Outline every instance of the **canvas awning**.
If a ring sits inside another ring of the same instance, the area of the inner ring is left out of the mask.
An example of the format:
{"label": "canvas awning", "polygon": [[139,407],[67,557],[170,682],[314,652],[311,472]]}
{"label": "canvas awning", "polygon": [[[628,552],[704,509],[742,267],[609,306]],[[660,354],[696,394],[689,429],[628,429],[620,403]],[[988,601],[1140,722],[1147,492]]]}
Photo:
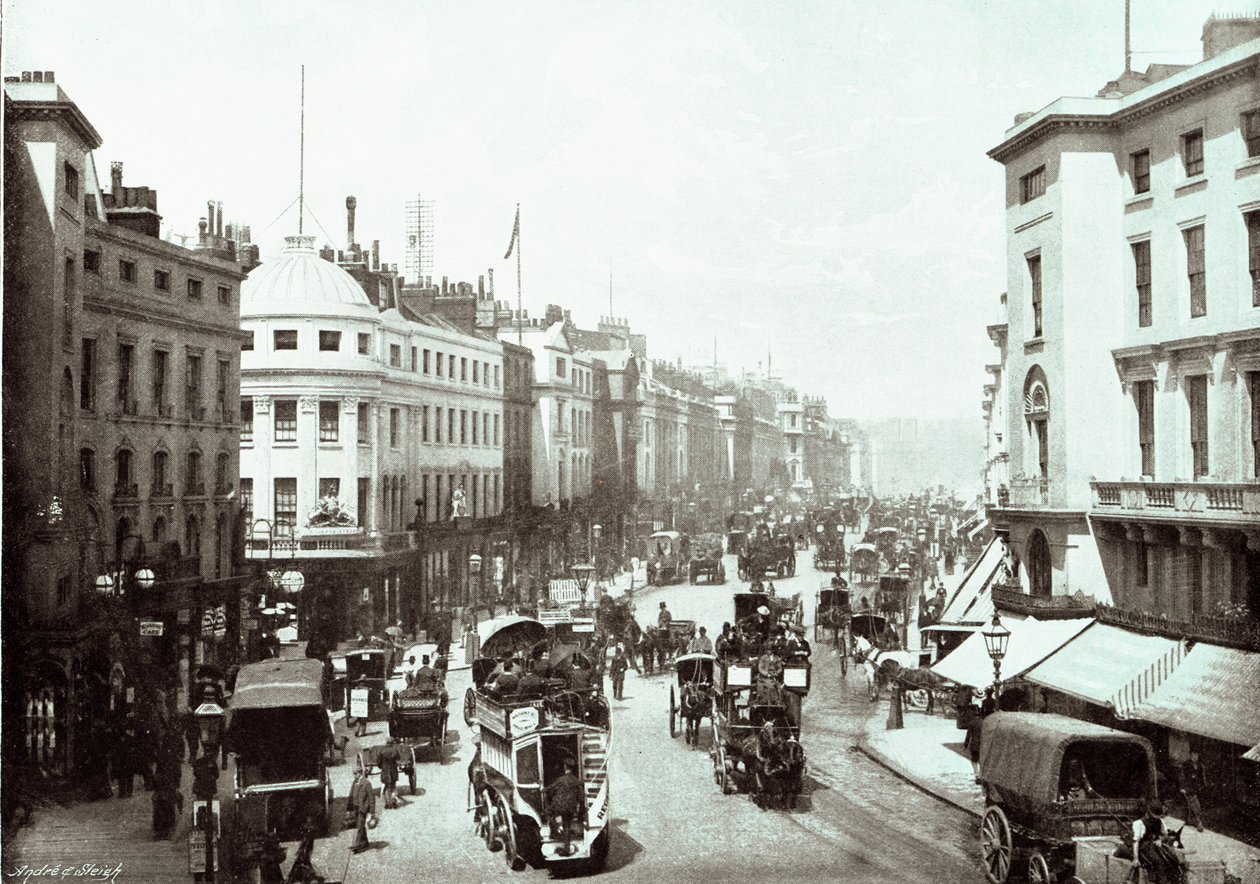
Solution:
{"label": "canvas awning", "polygon": [[1183,653],[1179,642],[1167,638],[1136,634],[1111,625],[1094,623],[1026,674],[1027,680],[1097,705],[1116,708],[1118,695],[1130,684],[1142,678],[1148,671],[1171,671],[1180,660]]}
{"label": "canvas awning", "polygon": [[1242,755],[1243,759],[1256,762],[1260,762],[1260,742]]}
{"label": "canvas awning", "polygon": [[940,618],[940,624],[970,624],[977,628],[990,620],[994,611],[989,591],[1001,568],[1005,551],[1003,544],[996,537],[967,571],[955,592],[948,600]]}
{"label": "canvas awning", "polygon": [[[1031,618],[1019,620],[1009,614],[1001,621],[1011,632],[1006,655],[1001,667],[1003,681],[1022,675],[1044,660],[1077,635],[1093,622],[1092,618],[1041,621]],[[950,654],[931,668],[936,674],[950,681],[975,687],[990,685],[993,680],[993,663],[987,652],[982,633],[975,632]]]}
{"label": "canvas awning", "polygon": [[990,521],[986,518],[985,518],[969,531],[967,536],[969,540],[974,540],[977,534],[978,534],[990,526]]}
{"label": "canvas awning", "polygon": [[1260,742],[1260,716],[1256,712],[1260,689],[1260,654],[1200,642],[1194,646],[1175,669],[1147,696],[1128,711],[1129,717],[1159,724],[1177,730],[1243,746],[1253,746]]}

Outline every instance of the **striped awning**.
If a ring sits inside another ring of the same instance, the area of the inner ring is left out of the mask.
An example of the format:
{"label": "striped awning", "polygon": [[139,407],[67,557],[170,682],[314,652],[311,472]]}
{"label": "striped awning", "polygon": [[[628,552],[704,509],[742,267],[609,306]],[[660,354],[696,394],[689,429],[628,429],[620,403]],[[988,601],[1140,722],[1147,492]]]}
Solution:
{"label": "striped awning", "polygon": [[1132,697],[1125,691],[1149,678],[1152,672],[1167,674],[1181,658],[1181,645],[1176,640],[1133,633],[1110,625],[1094,623],[1026,674],[1029,681],[1094,704],[1116,708],[1118,696]]}
{"label": "striped awning", "polygon": [[1260,654],[1200,642],[1186,653],[1183,660],[1151,691],[1127,710],[1129,717],[1160,724],[1173,729],[1251,748],[1260,742],[1260,716],[1256,713],[1260,700]]}
{"label": "striped awning", "polygon": [[995,538],[990,542],[981,555],[969,569],[942,611],[940,624],[972,624],[978,626],[988,622],[994,613],[989,591],[1001,568],[1005,551],[1003,544]]}

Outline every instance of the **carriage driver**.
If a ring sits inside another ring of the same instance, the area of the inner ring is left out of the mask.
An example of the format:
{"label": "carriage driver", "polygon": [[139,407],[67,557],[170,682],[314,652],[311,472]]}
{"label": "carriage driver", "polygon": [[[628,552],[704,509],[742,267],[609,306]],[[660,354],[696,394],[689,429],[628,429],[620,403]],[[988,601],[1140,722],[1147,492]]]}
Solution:
{"label": "carriage driver", "polygon": [[564,844],[560,849],[560,855],[567,856],[573,853],[572,839],[575,820],[579,821],[585,809],[585,798],[583,785],[575,774],[576,767],[573,758],[566,757],[563,762],[564,772],[545,789],[544,811],[547,817],[552,838],[564,838]]}
{"label": "carriage driver", "polygon": [[440,675],[430,666],[430,659],[429,655],[422,655],[422,666],[413,673],[412,684],[417,690],[428,692],[436,691],[441,681]]}

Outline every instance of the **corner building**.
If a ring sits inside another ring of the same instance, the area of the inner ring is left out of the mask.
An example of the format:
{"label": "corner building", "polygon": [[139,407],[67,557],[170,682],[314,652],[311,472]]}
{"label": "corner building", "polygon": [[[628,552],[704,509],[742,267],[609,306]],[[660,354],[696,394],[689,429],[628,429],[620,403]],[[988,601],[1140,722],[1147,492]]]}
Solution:
{"label": "corner building", "polygon": [[1129,71],[1092,98],[1061,98],[1034,114],[1020,116],[990,156],[1006,166],[1008,327],[996,330],[1007,347],[1003,374],[1010,476],[1010,502],[993,510],[994,525],[1008,535],[1028,591],[1043,596],[1086,592],[1099,600],[1187,621],[1214,616],[1234,605],[1260,611],[1260,337],[1260,38],[1260,19],[1209,19],[1203,34],[1205,59],[1189,67],[1153,66],[1144,74]]}

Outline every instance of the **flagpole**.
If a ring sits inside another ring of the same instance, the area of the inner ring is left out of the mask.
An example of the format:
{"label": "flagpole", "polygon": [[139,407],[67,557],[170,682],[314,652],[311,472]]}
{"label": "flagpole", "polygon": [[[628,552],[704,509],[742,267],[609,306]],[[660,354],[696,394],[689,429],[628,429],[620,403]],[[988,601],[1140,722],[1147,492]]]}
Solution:
{"label": "flagpole", "polygon": [[519,225],[520,205],[518,202],[517,207],[517,218],[518,222],[516,242],[516,262],[518,297],[518,318],[517,322],[518,334],[518,345],[523,347],[523,330],[522,326],[523,320],[522,300],[521,263],[521,249]]}

